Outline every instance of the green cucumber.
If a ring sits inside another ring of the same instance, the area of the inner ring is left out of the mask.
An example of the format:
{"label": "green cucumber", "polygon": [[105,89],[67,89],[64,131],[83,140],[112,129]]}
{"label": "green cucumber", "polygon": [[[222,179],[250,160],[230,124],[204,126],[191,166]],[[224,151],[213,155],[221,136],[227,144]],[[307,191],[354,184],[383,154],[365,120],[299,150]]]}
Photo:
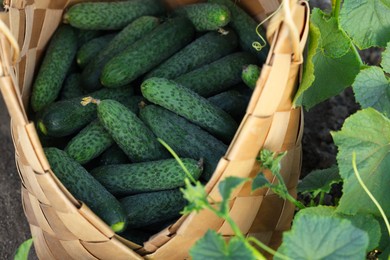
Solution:
{"label": "green cucumber", "polygon": [[179,189],[172,190],[169,190],[138,194],[129,196],[122,199],[120,201],[127,214],[128,226],[130,228],[139,228],[143,227],[180,216],[180,212],[185,207],[187,203]]}
{"label": "green cucumber", "polygon": [[146,105],[140,109],[140,117],[153,132],[158,137],[165,141],[180,157],[188,157],[194,159],[202,158],[204,162],[204,170],[201,178],[209,181],[221,157],[223,157],[226,152],[228,147],[222,142],[204,130],[185,119],[170,111],[161,107],[153,105]]}
{"label": "green cucumber", "polygon": [[100,121],[113,138],[120,148],[125,152],[132,162],[152,161],[170,157],[169,154],[165,149],[157,140],[153,133],[151,131],[132,111],[122,104],[114,100],[105,99],[107,100],[103,100],[97,101],[97,114]]}
{"label": "green cucumber", "polygon": [[129,228],[120,234],[120,236],[134,243],[139,245],[143,245],[144,242],[149,240],[150,237],[155,234],[155,232],[139,229],[135,229]]}
{"label": "green cucumber", "polygon": [[191,71],[201,66],[212,62],[234,51],[238,45],[237,35],[232,31],[225,35],[215,32],[210,32],[198,38],[164,62],[147,74],[145,78],[157,77],[173,79],[189,71]]}
{"label": "green cucumber", "polygon": [[236,89],[231,89],[218,94],[208,98],[209,101],[215,105],[231,115],[237,122],[240,122],[245,114],[249,101],[251,95],[244,94]]}
{"label": "green cucumber", "polygon": [[101,77],[101,83],[107,87],[118,87],[129,83],[158,65],[165,60],[188,44],[194,38],[194,29],[191,23],[186,18],[178,17],[169,20],[160,25],[150,33],[148,34],[113,58],[104,66]]}
{"label": "green cucumber", "polygon": [[[154,161],[126,164],[101,166],[92,170],[91,173],[104,187],[113,194],[119,196],[163,190],[167,190],[182,187],[185,185],[186,174],[176,159],[166,159]],[[202,162],[187,158],[182,158],[181,160],[188,171],[195,180],[199,178],[202,172],[203,168]]]}
{"label": "green cucumber", "polygon": [[80,131],[77,135],[73,137],[67,145],[64,150],[68,155],[79,163],[84,164],[90,161],[98,156],[114,143],[114,141],[110,135],[100,123],[97,119],[96,119]]}
{"label": "green cucumber", "polygon": [[104,66],[109,60],[122,51],[158,26],[160,22],[158,18],[151,16],[143,16],[138,18],[121,30],[100,53],[98,53],[96,57],[83,69],[82,76],[83,88],[89,91],[93,91],[98,89],[102,87],[99,79],[101,75],[102,70]]}
{"label": "green cucumber", "polygon": [[103,33],[103,31],[93,30],[82,30],[78,29],[76,30],[78,41],[78,46],[80,47],[89,41],[93,39],[102,35]]}
{"label": "green cucumber", "polygon": [[76,57],[77,64],[82,68],[84,68],[101,50],[114,38],[115,34],[108,34],[93,39],[87,42],[80,47],[77,52]]}
{"label": "green cucumber", "polygon": [[72,27],[65,25],[61,25],[56,31],[52,37],[35,80],[32,88],[31,103],[32,109],[36,112],[40,111],[51,103],[56,100],[59,95],[64,80],[76,54],[77,48],[77,39],[75,31]]}
{"label": "green cucumber", "polygon": [[130,161],[128,157],[118,145],[114,143],[114,144],[105,151],[103,152],[98,161],[98,165],[100,166],[116,164],[123,164],[130,163]]}
{"label": "green cucumber", "polygon": [[197,31],[210,31],[217,30],[220,28],[226,26],[230,22],[231,16],[229,9],[224,5],[208,3],[197,3],[195,4],[185,5],[178,8],[174,10],[174,13],[178,15],[182,15],[188,18],[194,25]]}
{"label": "green cucumber", "polygon": [[246,66],[245,65],[242,71],[242,79],[245,84],[250,88],[253,90],[255,87],[261,71],[260,67],[255,64],[250,64]]}
{"label": "green cucumber", "polygon": [[45,148],[44,151],[52,170],[64,186],[78,199],[87,204],[90,209],[106,223],[111,227],[114,232],[120,232],[126,229],[127,223],[125,212],[118,200],[111,194],[78,163],[71,158],[63,151],[56,148]]}
{"label": "green cucumber", "polygon": [[149,15],[158,15],[164,13],[165,9],[160,0],[133,0],[129,1],[101,2],[85,2],[76,4],[69,8],[64,15],[63,20],[64,23],[68,23],[74,27],[81,29],[92,30],[116,30],[121,29],[140,16]]}
{"label": "green cucumber", "polygon": [[60,99],[62,100],[69,99],[82,96],[83,94],[81,86],[81,74],[79,73],[70,73],[66,78],[62,87],[60,95]]}
{"label": "green cucumber", "polygon": [[[38,129],[45,135],[56,137],[61,137],[70,135],[78,131],[96,118],[97,118],[96,109],[96,105],[92,104],[82,105],[81,102],[84,96],[65,100],[58,101],[53,103],[41,112],[36,119]],[[114,99],[122,102],[132,96],[134,90],[130,87],[122,88],[113,90],[109,89],[102,89],[89,94],[95,98],[102,99]]]}
{"label": "green cucumber", "polygon": [[151,102],[166,108],[184,117],[190,121],[198,125],[225,142],[230,142],[234,135],[238,127],[238,126],[232,117],[225,112],[191,90],[180,85],[174,81],[162,78],[149,78],[141,84],[141,92],[146,99]]}
{"label": "green cucumber", "polygon": [[243,52],[237,52],[224,57],[212,63],[182,75],[173,80],[179,84],[190,89],[200,95],[206,97],[208,97],[224,91],[241,82],[241,78],[242,68],[244,65],[256,62],[256,58],[249,53]]}
{"label": "green cucumber", "polygon": [[[258,22],[256,21],[238,5],[235,1],[229,0],[208,0],[209,3],[215,3],[224,5],[228,7],[231,13],[231,20],[229,24],[237,33],[239,36],[240,41],[240,45],[244,51],[248,51],[257,57],[260,63],[264,63],[267,57],[269,49],[269,45],[268,44],[259,51],[256,50],[253,46],[253,42],[258,42],[262,44],[266,39],[264,30],[259,26],[257,34],[257,30]],[[259,33],[263,39],[259,38],[258,32]]]}

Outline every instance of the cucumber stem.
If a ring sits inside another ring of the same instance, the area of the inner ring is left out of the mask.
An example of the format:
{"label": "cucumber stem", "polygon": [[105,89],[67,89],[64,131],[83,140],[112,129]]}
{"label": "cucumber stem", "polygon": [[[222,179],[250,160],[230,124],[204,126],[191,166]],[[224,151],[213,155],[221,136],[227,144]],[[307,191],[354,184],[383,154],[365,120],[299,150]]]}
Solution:
{"label": "cucumber stem", "polygon": [[81,102],[80,103],[84,106],[85,106],[91,103],[99,105],[100,101],[99,99],[96,99],[90,96],[86,96],[88,97],[83,97]]}

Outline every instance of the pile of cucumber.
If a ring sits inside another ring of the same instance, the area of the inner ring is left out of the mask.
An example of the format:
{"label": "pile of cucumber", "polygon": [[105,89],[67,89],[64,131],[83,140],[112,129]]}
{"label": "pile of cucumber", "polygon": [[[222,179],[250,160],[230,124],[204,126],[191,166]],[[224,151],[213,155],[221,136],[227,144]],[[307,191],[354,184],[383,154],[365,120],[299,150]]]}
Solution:
{"label": "pile of cucumber", "polygon": [[157,139],[162,139],[177,153],[193,178],[206,183],[211,177],[220,158],[225,154],[243,116],[268,50],[257,51],[252,48],[252,43],[259,40],[256,30],[257,23],[231,0],[210,0],[206,2],[182,6],[169,11],[161,0],[128,0],[109,2],[85,2],[74,5],[64,12],[63,22],[56,30],[47,48],[33,84],[30,105],[31,116],[34,120],[47,158],[55,175],[76,198],[84,202],[116,232],[137,243],[142,243],[149,236],[177,219],[186,203],[180,191],[185,182],[186,174],[170,153]]}

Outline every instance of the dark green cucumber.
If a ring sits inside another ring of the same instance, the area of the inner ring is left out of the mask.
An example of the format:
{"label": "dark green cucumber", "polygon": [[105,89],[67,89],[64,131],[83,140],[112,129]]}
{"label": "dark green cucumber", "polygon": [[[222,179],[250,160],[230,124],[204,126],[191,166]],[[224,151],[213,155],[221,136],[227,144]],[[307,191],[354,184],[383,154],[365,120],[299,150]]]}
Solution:
{"label": "dark green cucumber", "polygon": [[234,135],[238,127],[238,126],[232,117],[225,112],[191,90],[180,85],[174,81],[162,78],[150,78],[143,82],[141,86],[141,92],[146,99],[151,102],[166,108],[184,117],[190,121],[198,125],[225,142],[230,142]]}
{"label": "dark green cucumber", "polygon": [[235,89],[231,89],[220,93],[218,94],[208,98],[209,101],[215,105],[231,115],[237,122],[240,122],[245,114],[248,104],[250,97],[249,95],[246,95],[239,91]]}
{"label": "dark green cucumber", "polygon": [[[269,49],[268,43],[261,51],[258,51],[251,45],[255,42],[263,43],[263,40],[259,36],[256,31],[258,23],[235,2],[237,1],[227,0],[208,0],[209,3],[215,3],[224,5],[228,7],[231,13],[231,20],[229,24],[237,33],[239,36],[240,41],[240,45],[243,50],[250,52],[257,57],[260,63],[264,63],[267,57]],[[258,31],[264,40],[266,41],[265,31],[259,26]]]}
{"label": "dark green cucumber", "polygon": [[79,48],[87,42],[93,39],[102,35],[103,33],[103,31],[95,30],[83,30],[77,29],[76,34],[77,32],[78,44]]}
{"label": "dark green cucumber", "polygon": [[145,78],[156,77],[171,79],[177,78],[180,75],[214,61],[234,51],[238,45],[237,35],[232,31],[225,35],[215,32],[210,32],[198,38],[164,62],[147,74]]}
{"label": "dark green cucumber", "polygon": [[153,105],[147,105],[140,110],[140,117],[153,132],[158,137],[165,141],[180,157],[187,157],[195,159],[203,158],[204,164],[204,170],[201,178],[209,181],[221,157],[223,157],[227,150],[227,146],[219,140],[204,130],[185,119],[170,111],[161,107]]}
{"label": "dark green cucumber", "polygon": [[101,82],[104,86],[111,87],[117,87],[131,82],[143,74],[149,71],[188,44],[194,38],[194,29],[190,21],[182,17],[178,17],[169,20],[160,25],[150,33],[145,36],[122,52],[113,58],[104,66],[101,77]]}
{"label": "dark green cucumber", "polygon": [[255,88],[256,84],[257,81],[260,75],[261,70],[260,67],[255,64],[250,64],[246,66],[245,65],[242,71],[242,79],[245,84],[250,88],[253,90]]}
{"label": "dark green cucumber", "polygon": [[157,191],[158,192],[143,193],[129,196],[122,199],[120,201],[127,214],[128,226],[130,228],[138,228],[147,226],[159,222],[181,216],[180,215],[180,211],[185,207],[187,203],[179,189],[173,189],[175,190]]}
{"label": "dark green cucumber", "polygon": [[44,151],[51,167],[54,173],[65,187],[78,199],[86,203],[89,208],[116,232],[120,232],[126,229],[126,217],[125,212],[118,200],[111,194],[96,180],[78,163],[71,158],[63,151],[56,148],[45,148]]}
{"label": "dark green cucumber", "polygon": [[130,161],[128,157],[118,145],[114,143],[114,144],[105,151],[103,152],[98,161],[98,165],[100,166],[116,164],[123,164],[130,163]]}
{"label": "dark green cucumber", "polygon": [[118,145],[128,156],[132,162],[152,161],[170,157],[169,154],[165,149],[157,140],[153,133],[151,131],[132,111],[122,104],[114,100],[105,100],[97,101],[97,113],[100,121],[113,138]]}
{"label": "dark green cucumber", "polygon": [[114,141],[110,135],[100,123],[97,119],[96,119],[84,128],[75,136],[71,140],[67,145],[64,150],[67,154],[79,163],[84,164],[90,161],[98,156],[114,143]]}
{"label": "dark green cucumber", "polygon": [[207,97],[211,96],[224,91],[241,82],[241,78],[242,68],[244,65],[256,62],[256,58],[249,53],[243,52],[237,52],[224,57],[212,63],[182,75],[174,80],[178,83],[188,88],[202,96]]}
{"label": "dark green cucumber", "polygon": [[197,3],[195,4],[185,5],[174,10],[174,13],[178,15],[182,15],[188,18],[194,25],[197,31],[210,31],[217,30],[220,28],[226,26],[230,22],[231,16],[229,9],[224,5],[208,3]]}
{"label": "dark green cucumber", "polygon": [[106,46],[107,46],[110,41],[114,38],[115,34],[108,34],[93,39],[82,45],[78,50],[76,56],[77,64],[82,68],[83,68]]}
{"label": "dark green cucumber", "polygon": [[149,240],[150,237],[156,233],[151,231],[140,229],[136,229],[128,228],[123,232],[119,235],[123,238],[127,239],[127,240],[132,242],[141,246],[144,242]]}
{"label": "dark green cucumber", "polygon": [[[43,134],[54,137],[61,137],[73,134],[85,126],[96,118],[97,118],[96,109],[96,105],[92,104],[82,105],[81,102],[84,96],[78,97],[67,100],[63,100],[55,102],[42,111],[36,119],[38,128]],[[132,96],[134,89],[129,87],[114,90],[106,89],[99,90],[88,95],[99,99],[114,99],[122,102]]]}
{"label": "dark green cucumber", "polygon": [[60,95],[60,99],[62,100],[69,99],[82,96],[83,94],[81,86],[81,74],[79,73],[70,73],[66,78],[62,87]]}
{"label": "dark green cucumber", "polygon": [[94,30],[116,30],[121,29],[140,16],[149,15],[158,15],[165,12],[165,8],[160,0],[132,0],[130,1],[100,2],[89,2],[74,4],[65,14],[63,18],[64,23],[68,23],[74,27],[81,29]]}
{"label": "dark green cucumber", "polygon": [[160,22],[158,18],[151,16],[143,16],[138,18],[121,30],[103,50],[85,67],[82,73],[83,88],[89,91],[96,90],[102,87],[99,79],[104,66],[109,60],[122,51],[158,26]]}
{"label": "dark green cucumber", "polygon": [[[115,195],[126,195],[178,188],[184,186],[187,175],[176,160],[177,159],[164,159],[166,160],[161,160],[146,162],[127,164],[102,166],[92,170],[91,174],[110,192]],[[195,180],[199,178],[202,172],[203,168],[202,162],[187,158],[182,158],[181,160],[188,171]]]}
{"label": "dark green cucumber", "polygon": [[62,25],[57,29],[52,38],[47,49],[32,88],[31,104],[32,108],[35,112],[40,111],[51,103],[56,100],[59,95],[64,80],[76,54],[77,48],[77,39],[76,34],[73,28],[66,25]]}

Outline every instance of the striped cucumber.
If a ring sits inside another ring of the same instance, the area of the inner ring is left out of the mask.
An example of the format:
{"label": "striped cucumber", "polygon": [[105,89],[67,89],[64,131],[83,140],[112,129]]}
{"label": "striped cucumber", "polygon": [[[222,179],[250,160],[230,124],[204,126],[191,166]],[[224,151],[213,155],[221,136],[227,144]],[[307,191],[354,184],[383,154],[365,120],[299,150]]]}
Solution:
{"label": "striped cucumber", "polygon": [[160,25],[154,30],[119,54],[113,58],[104,66],[101,77],[101,83],[107,87],[118,87],[129,83],[158,65],[165,60],[188,44],[194,38],[194,29],[190,21],[182,17],[178,17],[169,20]]}
{"label": "striped cucumber", "polygon": [[171,80],[160,78],[149,78],[141,84],[141,92],[146,99],[151,102],[166,108],[184,117],[208,131],[225,142],[230,142],[234,135],[238,127],[238,126],[232,117],[225,112],[212,104],[204,98],[187,88],[186,88]]}
{"label": "striped cucumber", "polygon": [[227,150],[227,147],[224,143],[196,125],[168,110],[156,105],[146,105],[140,109],[140,117],[153,132],[158,137],[165,141],[180,157],[186,157],[198,160],[200,158],[202,158],[204,162],[204,170],[201,178],[209,181],[221,157],[223,157]]}
{"label": "striped cucumber", "polygon": [[97,114],[100,121],[105,128],[110,134],[118,145],[128,156],[132,162],[152,161],[170,157],[169,154],[165,149],[157,140],[153,133],[146,126],[132,111],[122,104],[114,100],[104,100],[96,101],[97,105]]}
{"label": "striped cucumber", "polygon": [[224,57],[212,63],[182,75],[173,80],[181,85],[188,88],[202,96],[207,97],[211,96],[224,91],[241,82],[242,81],[241,76],[243,66],[249,64],[256,62],[256,58],[249,53],[243,52],[237,52]]}
{"label": "striped cucumber", "polygon": [[64,23],[68,23],[74,27],[87,30],[116,30],[121,29],[140,16],[149,15],[157,15],[165,13],[165,8],[160,0],[132,0],[130,1],[95,2],[85,2],[76,4],[69,8],[67,12],[64,14],[63,21]]}
{"label": "striped cucumber", "polygon": [[32,89],[31,101],[30,101],[32,108],[35,112],[40,111],[58,98],[64,80],[76,54],[77,48],[77,39],[75,31],[73,28],[67,25],[61,25],[56,31],[53,36],[46,51],[43,61],[39,69],[38,74],[34,82]]}
{"label": "striped cucumber", "polygon": [[47,158],[54,173],[65,187],[78,199],[86,203],[89,208],[111,227],[114,232],[122,232],[126,227],[126,221],[127,223],[125,212],[118,200],[111,194],[78,163],[71,158],[63,151],[56,148],[45,148],[44,151]]}
{"label": "striped cucumber", "polygon": [[[185,179],[187,175],[176,160],[177,159],[164,159],[166,160],[161,160],[146,162],[126,164],[101,166],[92,170],[91,173],[105,188],[113,194],[122,196],[127,195],[155,191],[172,189],[182,187],[185,185]],[[194,179],[197,180],[200,176],[202,172],[203,166],[201,162],[192,159],[182,158],[182,162]]]}
{"label": "striped cucumber", "polygon": [[238,40],[236,34],[232,31],[225,35],[215,32],[210,32],[198,38],[164,62],[147,74],[146,78],[154,77],[158,77],[170,79],[173,79],[189,71],[191,71],[201,66],[212,62],[234,51],[238,45]]}
{"label": "striped cucumber", "polygon": [[99,54],[86,66],[82,72],[82,77],[83,87],[85,90],[92,91],[96,90],[102,87],[100,80],[101,73],[104,66],[109,60],[135,42],[151,31],[161,23],[157,17],[149,16],[143,16],[138,18],[121,30]]}

